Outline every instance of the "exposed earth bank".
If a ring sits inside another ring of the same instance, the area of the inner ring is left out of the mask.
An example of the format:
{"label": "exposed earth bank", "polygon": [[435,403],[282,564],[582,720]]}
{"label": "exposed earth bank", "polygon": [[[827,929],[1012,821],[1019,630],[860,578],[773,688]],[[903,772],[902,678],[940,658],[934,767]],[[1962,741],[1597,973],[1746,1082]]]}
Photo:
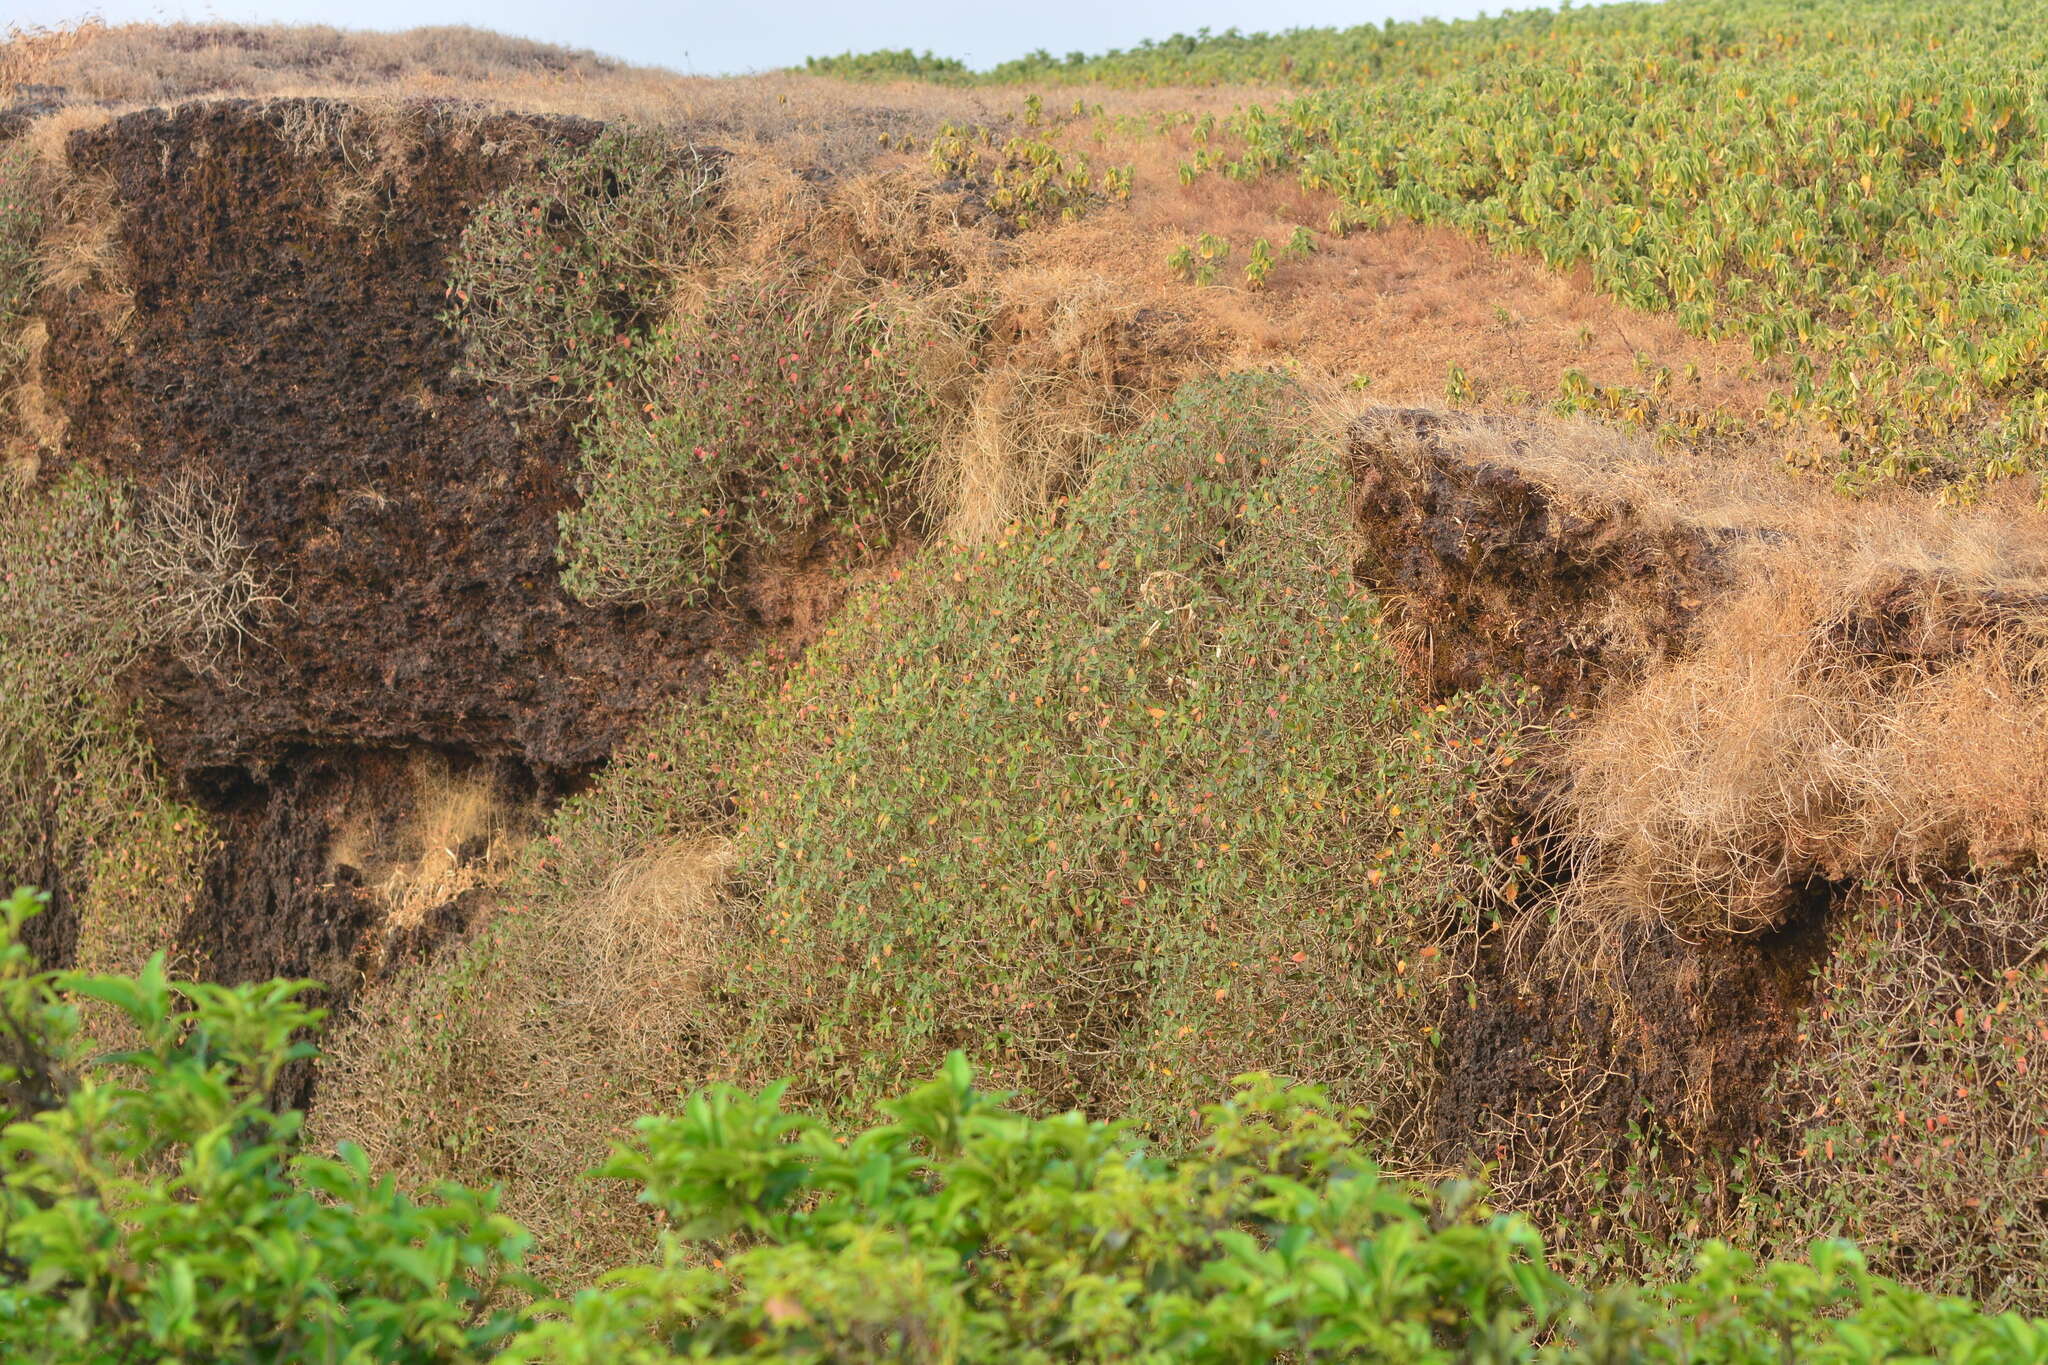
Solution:
{"label": "exposed earth bank", "polygon": [[[407,816],[406,754],[428,753],[458,773],[485,773],[508,797],[548,800],[582,780],[660,701],[701,686],[718,658],[815,623],[838,590],[818,563],[747,564],[715,607],[658,612],[581,604],[560,587],[555,559],[556,515],[574,502],[575,445],[563,420],[512,412],[461,373],[459,344],[443,321],[449,255],[475,208],[554,148],[585,145],[600,125],[572,118],[487,115],[451,103],[369,113],[327,100],[224,101],[134,113],[72,136],[69,173],[100,196],[113,231],[106,279],[70,292],[52,316],[43,384],[68,423],[63,456],[129,480],[145,503],[176,480],[198,480],[225,507],[275,603],[217,666],[198,667],[163,648],[123,683],[142,702],[146,733],[177,787],[214,816],[221,837],[203,905],[179,936],[181,946],[228,979],[313,975],[341,985],[357,978],[374,907],[329,855],[350,812],[393,823]],[[466,918],[452,907],[426,921],[454,926]]]}

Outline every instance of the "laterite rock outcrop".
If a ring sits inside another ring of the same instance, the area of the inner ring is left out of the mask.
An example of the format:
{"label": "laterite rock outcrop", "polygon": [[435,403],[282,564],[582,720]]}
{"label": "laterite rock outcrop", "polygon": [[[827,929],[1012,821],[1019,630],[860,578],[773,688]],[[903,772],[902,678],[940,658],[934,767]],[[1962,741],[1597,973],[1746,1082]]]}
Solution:
{"label": "laterite rock outcrop", "polygon": [[1644,516],[1635,504],[1608,496],[1591,498],[1529,455],[1543,431],[1512,419],[1413,409],[1369,409],[1351,426],[1348,461],[1354,480],[1355,523],[1364,549],[1359,575],[1397,606],[1401,647],[1411,676],[1430,695],[1443,696],[1505,678],[1526,679],[1557,706],[1586,702],[1610,678],[1679,652],[1701,607],[1733,582],[1730,552],[1758,532]]}
{"label": "laterite rock outcrop", "polygon": [[580,782],[654,707],[702,688],[721,659],[813,613],[816,575],[752,565],[715,605],[666,611],[584,605],[562,589],[556,562],[557,516],[576,499],[577,453],[569,418],[523,414],[463,375],[459,341],[444,320],[451,257],[477,207],[557,150],[586,146],[602,129],[589,120],[496,113],[446,101],[371,108],[324,100],[232,100],[131,113],[71,135],[66,174],[105,236],[92,279],[52,298],[43,383],[67,433],[44,478],[80,461],[125,480],[144,503],[171,479],[199,478],[237,509],[235,532],[280,603],[225,667],[197,667],[166,647],[123,680],[173,786],[211,812],[221,841],[205,903],[180,937],[184,949],[229,977],[314,976],[345,985],[362,974],[353,956],[374,915],[326,857],[344,810],[403,811],[402,755],[427,753],[457,772],[490,771],[515,799],[545,798]]}

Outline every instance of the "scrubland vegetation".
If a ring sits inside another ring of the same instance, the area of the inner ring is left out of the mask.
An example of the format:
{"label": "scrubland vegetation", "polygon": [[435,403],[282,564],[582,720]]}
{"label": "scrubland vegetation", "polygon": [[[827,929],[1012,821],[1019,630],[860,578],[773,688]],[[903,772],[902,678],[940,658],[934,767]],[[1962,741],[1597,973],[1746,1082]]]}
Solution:
{"label": "scrubland vegetation", "polygon": [[[57,891],[9,901],[0,982],[0,1341],[26,1359],[586,1360],[712,1358],[2021,1361],[2048,1358],[2044,1108],[2048,694],[2042,682],[2040,52],[2023,6],[1672,2],[1478,21],[1190,38],[974,72],[931,53],[848,54],[758,79],[699,81],[461,29],[391,35],[170,25],[14,35],[0,71],[24,109],[0,146],[0,877]],[[464,155],[531,157],[445,241],[435,340],[525,438],[561,437],[573,466],[516,492],[551,516],[561,600],[737,638],[603,763],[510,791],[427,744],[405,753],[406,812],[328,830],[321,875],[360,883],[409,959],[364,953],[331,1021],[299,982],[197,982],[180,929],[218,887],[224,821],[262,773],[175,782],[152,747],[144,661],[258,694],[269,635],[294,607],[235,488],[196,473],[129,481],[66,435],[49,348],[128,335],[138,298],[116,185],[73,174],[65,139],[137,104],[251,94],[283,154],[339,168],[323,213],[367,244],[401,208],[430,127],[457,143],[494,107],[598,116],[607,127],[550,143],[542,125]],[[1372,529],[1402,477],[1429,491],[1394,571]],[[760,582],[808,604],[746,636],[712,630],[760,613]],[[1544,631],[1575,677],[1496,666]],[[1383,401],[1452,409],[1432,450]],[[1503,523],[1458,524],[1466,474]],[[1457,590],[1430,600],[1398,574],[1426,562]],[[1437,654],[1489,641],[1453,688]],[[1617,561],[1642,592],[1599,595]]]}
{"label": "scrubland vegetation", "polygon": [[[373,1174],[359,1147],[326,1158],[305,1151],[301,1115],[270,1111],[264,1098],[316,1014],[296,1002],[304,982],[228,988],[167,981],[160,954],[136,977],[37,972],[14,935],[38,905],[26,892],[7,901],[0,939],[0,1006],[10,1027],[0,1071],[12,1119],[3,1140],[9,1268],[0,1341],[36,1359],[672,1360],[690,1358],[1249,1359],[1363,1354],[1386,1360],[1857,1360],[1912,1357],[2001,1362],[2048,1359],[2048,1332],[2012,1314],[1994,1318],[1873,1276],[1847,1244],[1818,1244],[1810,1265],[1764,1265],[1709,1243],[1693,1276],[1663,1288],[1580,1291],[1546,1264],[1542,1236],[1518,1216],[1491,1214],[1465,1182],[1431,1189],[1386,1178],[1321,1091],[1259,1079],[1199,1112],[1201,1139],[1177,1160],[1161,1158],[1123,1122],[1022,1115],[976,1084],[962,1056],[882,1108],[885,1125],[848,1133],[783,1105],[783,1088],[707,1087],[670,1116],[645,1119],[597,1175],[638,1185],[663,1222],[658,1260],[623,1267],[567,1302],[550,1299],[520,1267],[529,1239],[482,1194],[448,1184],[417,1200]],[[102,1002],[135,1033],[135,1046],[76,1063],[79,999]]]}

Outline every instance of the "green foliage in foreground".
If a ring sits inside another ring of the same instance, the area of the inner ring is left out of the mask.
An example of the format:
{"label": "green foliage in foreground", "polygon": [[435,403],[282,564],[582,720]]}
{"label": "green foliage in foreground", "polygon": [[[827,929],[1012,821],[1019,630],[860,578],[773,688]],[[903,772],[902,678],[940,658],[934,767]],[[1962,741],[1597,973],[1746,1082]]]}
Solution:
{"label": "green foliage in foreground", "polygon": [[[38,900],[23,890],[5,903],[0,922],[0,1214],[0,1358],[22,1361],[451,1361],[475,1359],[512,1329],[509,1295],[531,1289],[515,1271],[526,1235],[493,1212],[493,1195],[451,1187],[419,1203],[371,1175],[359,1150],[321,1159],[299,1149],[300,1114],[273,1112],[266,1099],[284,1067],[312,1050],[292,1039],[320,1016],[296,1001],[310,983],[277,981],[233,988],[166,981],[161,953],[137,977],[37,972],[16,935]],[[81,1000],[112,1008],[136,1040],[132,1048],[101,1054],[78,1031]]]}
{"label": "green foliage in foreground", "polygon": [[[649,1118],[599,1175],[639,1183],[664,1224],[659,1262],[620,1269],[570,1301],[510,1307],[526,1238],[481,1195],[451,1186],[418,1203],[374,1178],[356,1151],[329,1160],[300,1151],[298,1114],[273,1112],[260,1098],[305,1047],[291,1039],[316,1017],[294,1001],[304,982],[222,987],[166,983],[160,959],[136,978],[35,972],[14,937],[37,899],[19,891],[0,925],[0,1352],[20,1360],[657,1362],[677,1359],[1261,1361],[1276,1356],[1394,1361],[1713,1362],[2048,1361],[2048,1325],[1921,1294],[1871,1275],[1846,1243],[1816,1243],[1810,1263],[1759,1266],[1718,1243],[1704,1246],[1694,1275],[1668,1287],[1581,1292],[1549,1268],[1540,1236],[1518,1217],[1490,1214],[1463,1183],[1433,1191],[1384,1179],[1319,1092],[1252,1077],[1233,1101],[1206,1109],[1200,1150],[1176,1163],[1154,1156],[1127,1126],[1070,1115],[1030,1119],[977,1088],[957,1053],[935,1079],[884,1107],[888,1123],[846,1136],[781,1106],[782,1089],[708,1088],[672,1117]],[[72,1001],[83,996],[118,1009],[143,1040],[124,1053],[87,1057]]]}

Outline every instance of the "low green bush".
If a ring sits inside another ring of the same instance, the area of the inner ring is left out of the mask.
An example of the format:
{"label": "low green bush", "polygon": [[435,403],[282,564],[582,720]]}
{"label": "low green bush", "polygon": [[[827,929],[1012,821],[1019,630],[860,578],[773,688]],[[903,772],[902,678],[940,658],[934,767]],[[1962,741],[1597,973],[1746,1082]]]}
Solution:
{"label": "low green bush", "polygon": [[698,223],[711,204],[719,173],[716,160],[659,133],[612,126],[583,148],[558,150],[534,173],[486,200],[465,229],[453,255],[446,320],[464,341],[464,371],[485,384],[501,387],[524,406],[541,408],[586,402],[624,372],[639,368],[635,351],[667,316],[673,284],[698,249]]}
{"label": "low green bush", "polygon": [[117,696],[109,683],[136,659],[166,614],[146,612],[145,534],[124,491],[113,482],[77,468],[44,488],[0,499],[0,878],[60,889],[77,921],[74,961],[82,967],[132,970],[163,942],[197,887],[209,836],[200,812],[171,799],[130,703]]}
{"label": "low green bush", "polygon": [[[956,126],[948,121],[929,144],[928,161],[935,177],[972,186],[988,207],[1018,229],[1052,221],[1073,222],[1090,209],[1111,200],[1129,201],[1133,186],[1133,165],[1095,167],[1085,154],[1060,147],[1043,132],[1000,138],[996,130],[984,125]],[[1039,122],[1037,97],[1032,96],[1026,125],[1035,127]]]}
{"label": "low green bush", "polygon": [[559,549],[564,586],[587,602],[694,603],[713,593],[736,553],[792,548],[829,528],[866,543],[882,542],[906,514],[908,493],[937,425],[934,403],[919,383],[908,331],[852,277],[810,278],[796,266],[714,269],[719,160],[654,132],[613,128],[582,149],[557,150],[536,173],[492,196],[473,216],[455,254],[446,319],[463,341],[465,371],[527,409],[555,413],[573,425],[580,446],[579,504],[561,514]]}
{"label": "low green bush", "polygon": [[[449,1187],[432,1200],[414,1201],[371,1174],[359,1150],[324,1159],[300,1150],[300,1114],[274,1112],[267,1100],[282,1068],[312,1050],[291,1040],[321,1016],[296,1000],[311,983],[278,981],[235,988],[168,981],[160,953],[136,976],[37,972],[17,934],[38,900],[23,890],[0,906],[0,1248],[0,1357],[24,1361],[450,1361],[482,1359],[521,1322],[510,1305],[536,1288],[516,1270],[526,1235],[493,1211],[493,1195]],[[93,1001],[118,1013],[134,1045],[106,1054],[79,1032],[79,1001]]]}
{"label": "low green bush", "polygon": [[887,511],[903,506],[933,428],[933,404],[921,393],[902,331],[881,313],[795,280],[758,280],[727,286],[694,316],[647,337],[631,382],[604,394],[583,431],[582,503],[561,515],[563,583],[586,601],[689,601],[711,592],[738,549],[760,550],[830,527],[854,538],[886,539]]}
{"label": "low green bush", "polygon": [[674,1022],[715,1076],[762,1083],[793,1072],[802,1099],[854,1115],[929,1072],[950,1049],[968,1047],[1036,1108],[1127,1114],[1161,1132],[1186,1129],[1192,1110],[1247,1067],[1316,1078],[1347,1102],[1382,1107],[1389,1133],[1412,1120],[1441,1006],[1458,992],[1445,945],[1476,928],[1475,877],[1516,875],[1472,828],[1480,784],[1516,729],[1514,699],[1483,694],[1438,708],[1408,698],[1373,601],[1350,574],[1348,483],[1334,449],[1299,437],[1288,410],[1301,396],[1282,378],[1245,375],[1189,387],[1168,411],[1105,453],[1086,484],[1041,523],[1013,525],[994,545],[928,551],[898,578],[858,595],[798,661],[744,666],[708,703],[681,708],[627,746],[596,789],[563,809],[529,888],[550,924],[673,840],[727,839],[733,854],[721,913],[699,929],[710,963],[693,1017]]}
{"label": "low green bush", "polygon": [[535,1325],[506,1354],[513,1361],[654,1362],[677,1359],[1237,1361],[1355,1359],[1389,1362],[1854,1362],[1930,1360],[2011,1364],[2048,1360],[2048,1325],[1918,1293],[1871,1274],[1851,1244],[1816,1242],[1809,1262],[1761,1264],[1719,1242],[1703,1245],[1693,1274],[1673,1285],[1583,1292],[1549,1268],[1542,1239],[1521,1217],[1490,1213],[1476,1187],[1458,1181],[1437,1189],[1384,1179],[1320,1091],[1247,1076],[1234,1100],[1204,1108],[1202,1146],[1180,1162],[1162,1160],[1121,1123],[1021,1116],[976,1087],[957,1053],[934,1080],[884,1107],[891,1123],[849,1135],[781,1107],[781,1086],[757,1093],[717,1086],[692,1098],[679,1116],[643,1120],[638,1144],[618,1152],[604,1174],[639,1182],[670,1223],[660,1264],[623,1269],[575,1300],[564,1318]]}
{"label": "low green bush", "polygon": [[849,52],[833,56],[807,57],[803,70],[808,74],[839,79],[874,81],[909,79],[941,82],[965,79],[971,74],[963,61],[957,59],[937,57],[929,51],[919,53],[911,49],[882,49],[861,53]]}
{"label": "low green bush", "polygon": [[2048,970],[2039,955],[2044,925],[2048,925],[2048,881],[2028,870],[1985,878],[1975,886],[1927,881],[1867,888],[1853,898],[1835,926],[1836,951],[1822,972],[1800,1046],[1773,1077],[1774,1105],[1798,1124],[1780,1151],[1758,1154],[1753,1193],[1740,1213],[1757,1232],[1796,1247],[1816,1234],[1855,1238],[1884,1273],[1985,1301],[2041,1311],[2048,1297],[2039,1250],[2048,1240],[2048,1204],[2039,1195],[2048,1181],[2048,1081],[2039,1065],[2048,1041]]}

